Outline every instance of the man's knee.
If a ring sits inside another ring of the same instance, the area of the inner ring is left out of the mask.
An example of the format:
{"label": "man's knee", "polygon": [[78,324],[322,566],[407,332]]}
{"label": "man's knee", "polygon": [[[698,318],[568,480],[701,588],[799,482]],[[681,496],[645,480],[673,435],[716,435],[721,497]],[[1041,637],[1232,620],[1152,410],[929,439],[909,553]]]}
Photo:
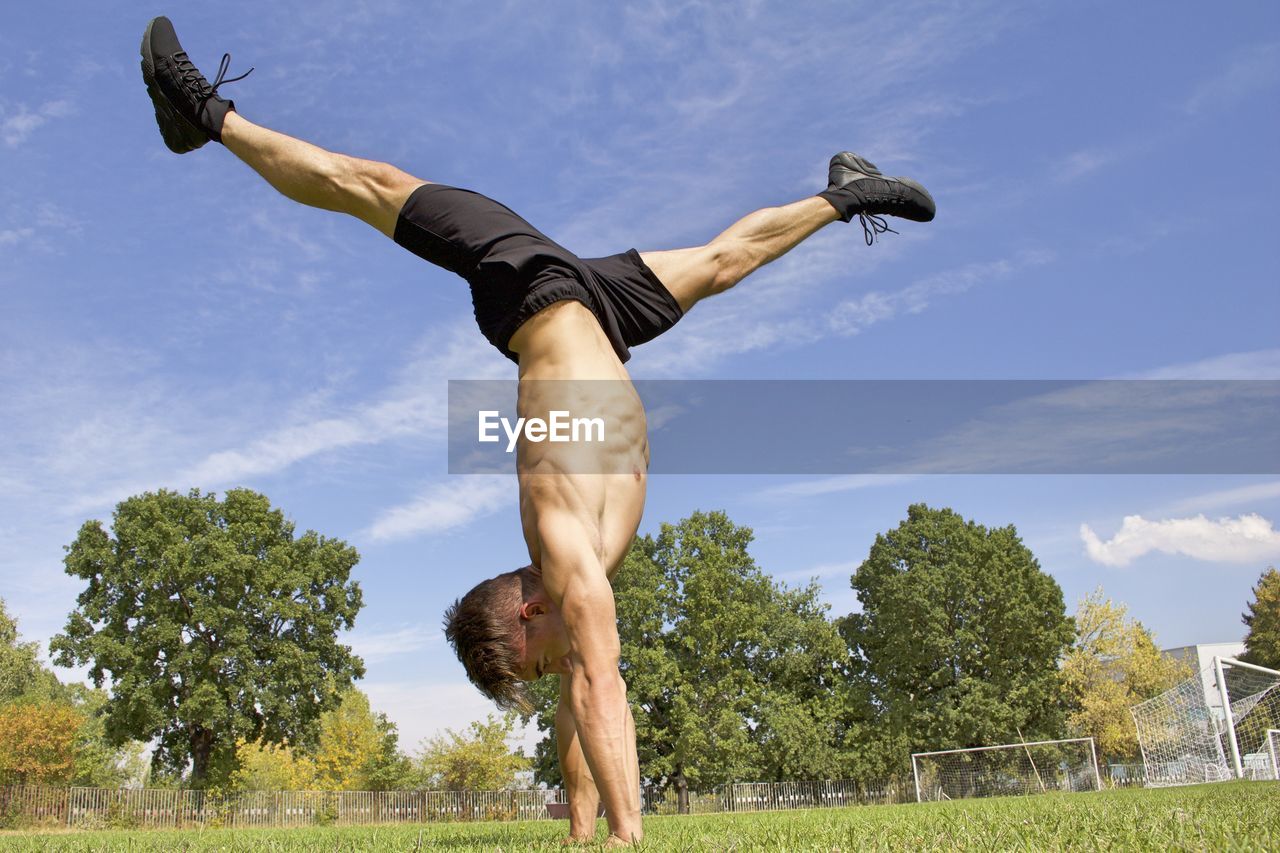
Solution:
{"label": "man's knee", "polygon": [[424,182],[389,164],[343,156],[330,177],[338,193],[349,199],[351,206],[349,212],[377,227],[385,229],[387,218],[394,219],[412,191]]}
{"label": "man's knee", "polygon": [[721,293],[733,287],[743,279],[749,270],[749,256],[746,248],[739,240],[717,240],[707,245],[708,264],[712,272],[709,284],[710,295]]}

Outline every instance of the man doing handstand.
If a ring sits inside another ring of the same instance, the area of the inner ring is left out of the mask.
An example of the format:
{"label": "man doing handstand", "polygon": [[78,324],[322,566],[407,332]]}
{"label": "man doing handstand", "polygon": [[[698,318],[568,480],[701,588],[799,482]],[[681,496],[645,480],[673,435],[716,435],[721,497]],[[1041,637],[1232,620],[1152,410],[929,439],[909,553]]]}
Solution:
{"label": "man doing handstand", "polygon": [[[883,214],[929,222],[936,208],[927,191],[913,180],[883,176],[869,161],[847,151],[831,158],[828,188],[811,198],[750,213],[702,247],[581,259],[545,236],[508,208],[478,193],[418,179],[392,166],[337,154],[253,124],[217,93],[229,66],[226,54],[212,86],[189,60],[167,18],[150,22],[142,43],[142,70],[164,141],[177,154],[217,140],[291,200],[356,216],[422,258],[456,273],[469,283],[479,329],[496,348],[519,365],[518,416],[546,419],[551,410],[566,408],[565,387],[592,387],[590,405],[609,414],[611,428],[602,443],[569,445],[521,441],[517,449],[520,513],[530,564],[479,584],[447,609],[445,631],[472,682],[502,707],[529,708],[525,683],[554,672],[561,678],[556,727],[562,773],[570,799],[570,837],[592,838],[598,804],[604,803],[612,844],[642,839],[635,730],[618,664],[620,650],[611,580],[627,553],[642,516],[648,463],[645,413],[624,366],[631,348],[664,333],[701,300],[729,289],[830,222],[860,217],[868,241],[886,229]],[[608,382],[565,383],[561,380],[604,380]]]}

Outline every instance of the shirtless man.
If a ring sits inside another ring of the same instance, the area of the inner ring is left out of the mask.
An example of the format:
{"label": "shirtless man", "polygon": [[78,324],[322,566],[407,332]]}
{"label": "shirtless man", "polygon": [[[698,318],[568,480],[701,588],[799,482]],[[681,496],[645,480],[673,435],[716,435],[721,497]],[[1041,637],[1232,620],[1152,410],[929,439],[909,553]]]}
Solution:
{"label": "shirtless man", "polygon": [[[504,206],[476,193],[415,178],[390,165],[339,155],[253,124],[217,93],[230,64],[226,54],[212,86],[189,60],[166,17],[150,23],[142,43],[142,70],[164,141],[177,154],[217,140],[292,201],[356,216],[424,259],[461,275],[470,285],[478,324],[488,340],[519,367],[518,416],[546,418],[552,409],[607,413],[611,428],[599,444],[520,443],[517,454],[521,517],[530,564],[482,582],[447,609],[446,633],[473,683],[501,706],[529,709],[525,683],[552,672],[561,676],[556,728],[562,773],[570,799],[570,839],[585,840],[594,836],[598,803],[605,804],[611,844],[641,841],[639,778],[634,726],[619,668],[620,649],[611,580],[624,559],[642,516],[648,460],[645,414],[624,366],[631,348],[668,330],[699,301],[726,290],[831,222],[859,217],[868,243],[887,228],[883,214],[924,222],[934,218],[934,201],[918,182],[882,176],[867,160],[846,151],[831,158],[827,190],[797,202],[750,213],[704,246],[583,260],[558,245]],[[609,380],[587,384],[561,380]]]}

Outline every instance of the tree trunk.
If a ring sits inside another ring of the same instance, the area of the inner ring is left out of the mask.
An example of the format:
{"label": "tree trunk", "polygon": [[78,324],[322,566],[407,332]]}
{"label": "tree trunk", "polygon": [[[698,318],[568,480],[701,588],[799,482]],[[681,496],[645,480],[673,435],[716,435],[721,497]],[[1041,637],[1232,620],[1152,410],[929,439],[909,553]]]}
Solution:
{"label": "tree trunk", "polygon": [[214,740],[214,732],[199,726],[192,728],[191,739],[192,771],[192,787],[202,787],[207,774]]}
{"label": "tree trunk", "polygon": [[679,814],[686,815],[690,813],[687,779],[685,777],[681,768],[675,776],[675,783],[677,794],[677,809]]}

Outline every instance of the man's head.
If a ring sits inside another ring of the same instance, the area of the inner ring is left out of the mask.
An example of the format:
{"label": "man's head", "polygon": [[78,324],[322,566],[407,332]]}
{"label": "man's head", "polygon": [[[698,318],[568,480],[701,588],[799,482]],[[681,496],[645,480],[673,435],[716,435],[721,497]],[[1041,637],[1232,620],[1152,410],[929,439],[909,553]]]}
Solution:
{"label": "man's head", "polygon": [[538,572],[528,566],[481,582],[446,610],[445,617],[445,634],[474,685],[501,707],[529,711],[531,706],[525,682],[535,680],[546,672],[562,671],[561,659],[570,649],[559,609],[545,593]]}

